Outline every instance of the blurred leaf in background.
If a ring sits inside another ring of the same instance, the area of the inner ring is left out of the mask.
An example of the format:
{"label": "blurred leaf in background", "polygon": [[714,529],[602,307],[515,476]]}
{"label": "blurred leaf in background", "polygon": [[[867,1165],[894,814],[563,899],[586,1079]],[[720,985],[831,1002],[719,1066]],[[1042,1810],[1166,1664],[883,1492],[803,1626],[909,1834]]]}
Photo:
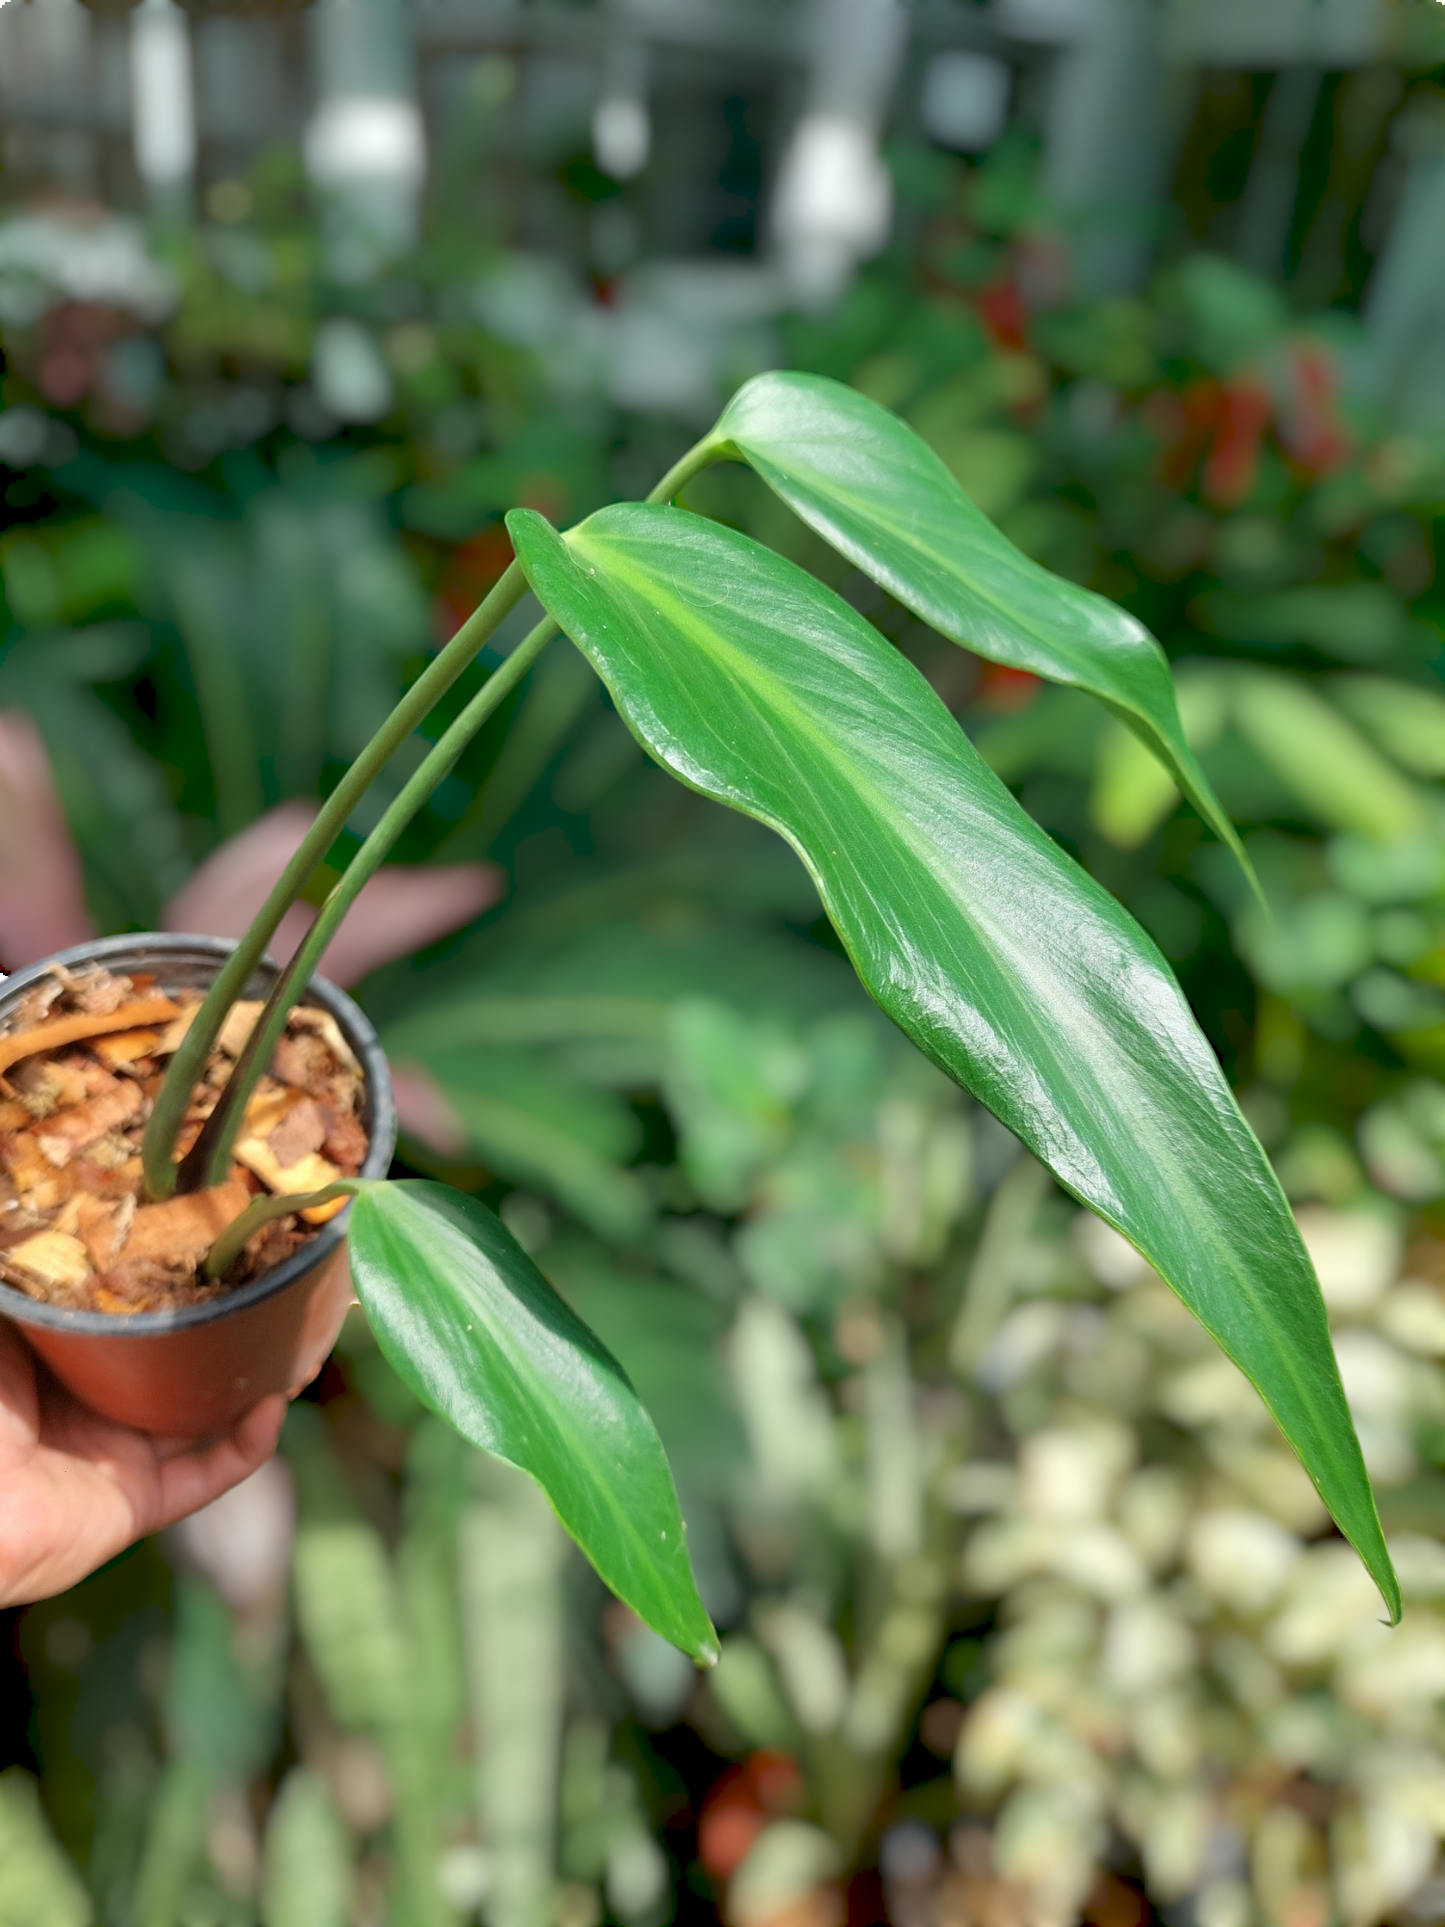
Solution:
{"label": "blurred leaf in background", "polygon": [[[899,240],[826,311],[779,318],[775,360],[843,380],[904,417],[1025,554],[1120,602],[1172,659],[1184,735],[1261,876],[1272,917],[1136,739],[1080,697],[970,656],[844,564],[743,470],[701,476],[687,499],[777,546],[845,595],[922,670],[1035,820],[1145,923],[1173,964],[1302,1218],[1409,1605],[1393,1636],[1250,1393],[1130,1250],[1075,1212],[1013,1141],[890,1035],[858,997],[797,861],[658,777],[594,683],[548,669],[479,743],[409,836],[407,862],[491,857],[511,879],[506,906],[363,987],[395,1062],[429,1079],[406,1141],[412,1168],[475,1188],[622,1362],[663,1436],[724,1658],[706,1687],[586,1577],[547,1518],[425,1413],[357,1320],[287,1436],[301,1503],[290,1601],[257,1618],[178,1542],[139,1552],[21,1623],[38,1779],[0,1778],[0,1921],[506,1921],[654,1927],[673,1905],[736,1921],[864,1919],[1191,1918],[1205,1926],[1437,1918],[1442,1774],[1440,1581],[1445,1165],[1442,603],[1433,578],[1445,460],[1421,419],[1390,420],[1360,324],[1185,243],[1141,293],[1078,298],[1059,282],[1031,141],[1013,135],[978,165],[898,142]],[[163,270],[133,235],[125,255],[151,305],[89,366],[92,390],[71,410],[41,392],[42,324],[4,319],[7,510],[0,700],[40,730],[101,929],[145,926],[219,837],[279,799],[320,797],[352,745],[506,566],[502,513],[521,500],[562,524],[653,483],[695,430],[610,401],[589,298],[521,257],[479,268],[476,206],[433,252],[339,302],[354,326],[317,340],[333,291],[293,157],[271,157],[245,186],[250,212],[173,238]],[[338,342],[392,412],[337,433]],[[1433,85],[1374,69],[1325,81],[1342,114],[1363,84]],[[466,95],[469,140],[497,113],[492,69]]]}

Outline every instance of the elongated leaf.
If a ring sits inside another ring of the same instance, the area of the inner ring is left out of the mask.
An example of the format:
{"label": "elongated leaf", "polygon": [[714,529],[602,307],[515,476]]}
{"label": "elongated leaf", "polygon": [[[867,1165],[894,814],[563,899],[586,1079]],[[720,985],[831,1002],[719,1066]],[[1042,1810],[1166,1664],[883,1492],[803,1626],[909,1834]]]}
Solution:
{"label": "elongated leaf", "polygon": [[773,372],[754,377],[729,403],[709,439],[720,450],[747,462],[802,520],[940,634],[992,661],[1027,670],[1054,682],[1078,687],[1104,702],[1158,757],[1207,823],[1249,870],[1240,842],[1183,733],[1167,658],[1142,624],[1104,598],[1054,575],[1020,551],[973,502],[933,449],[899,418],[855,390],[820,376]]}
{"label": "elongated leaf", "polygon": [[[415,1056],[440,1085],[475,1150],[495,1172],[515,1183],[533,1186],[554,1197],[603,1236],[624,1243],[639,1236],[649,1221],[653,1209],[640,1179],[622,1163],[638,1149],[639,1127],[633,1111],[616,1094],[591,1088],[553,1068],[539,1053],[504,1045],[482,1052],[457,1039],[449,1051],[441,1048],[434,1032],[430,1048],[417,1051]],[[389,1036],[386,1043],[393,1062],[400,1061]]]}
{"label": "elongated leaf", "polygon": [[716,1660],[716,1638],[695,1588],[672,1478],[657,1433],[621,1366],[549,1285],[491,1210],[437,1183],[407,1181],[375,1186],[357,1199],[350,1224],[350,1257],[355,1283],[384,1353],[412,1390],[467,1438],[536,1478],[562,1522],[615,1593],[658,1632],[705,1665]]}
{"label": "elongated leaf", "polygon": [[291,1768],[271,1809],[265,1837],[263,1896],[262,1903],[267,1927],[344,1927],[352,1917],[351,1897],[354,1884],[351,1842],[320,1776],[305,1767]]}
{"label": "elongated leaf", "polygon": [[15,1767],[0,1774],[0,1919],[17,1927],[82,1927],[95,1916],[79,1874],[56,1841],[41,1806],[34,1780]]}
{"label": "elongated leaf", "polygon": [[638,505],[605,510],[562,539],[530,511],[508,517],[515,547],[536,592],[605,678],[619,710],[654,756],[690,786],[770,823],[798,849],[865,986],[917,1044],[1007,1123],[1071,1191],[1137,1246],[1258,1388],[1396,1613],[1399,1595],[1330,1344],[1323,1302],[1285,1199],[1162,957],[1120,906],[1057,848],[988,769],[919,674],[864,621],[809,576],[743,537],[676,510]]}
{"label": "elongated leaf", "polygon": [[1426,827],[1423,802],[1417,787],[1397,771],[1344,716],[1301,679],[1262,670],[1241,671],[1235,681],[1232,705],[1235,724],[1305,806],[1323,823],[1385,842],[1419,833]]}
{"label": "elongated leaf", "polygon": [[1445,695],[1427,688],[1383,678],[1345,676],[1329,684],[1330,692],[1348,714],[1355,718],[1387,752],[1412,773],[1429,778],[1445,778]]}
{"label": "elongated leaf", "polygon": [[479,1749],[475,1785],[477,1816],[487,1847],[489,1870],[486,1911],[489,1927],[537,1927],[553,1917],[558,1770],[566,1708],[567,1638],[565,1603],[565,1539],[534,1484],[498,1465],[481,1501],[469,1507],[462,1518],[457,1547],[470,1704],[477,1731],[487,1736]]}

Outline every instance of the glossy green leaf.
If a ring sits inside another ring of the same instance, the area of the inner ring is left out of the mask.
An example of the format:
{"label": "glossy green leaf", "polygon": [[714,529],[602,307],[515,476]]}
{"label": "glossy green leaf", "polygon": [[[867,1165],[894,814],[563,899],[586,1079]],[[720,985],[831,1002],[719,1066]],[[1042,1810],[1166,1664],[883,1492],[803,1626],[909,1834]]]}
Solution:
{"label": "glossy green leaf", "polygon": [[1235,831],[1207,781],[1183,730],[1167,661],[1157,642],[1137,620],[1097,594],[1057,577],[1024,554],[980,511],[938,455],[903,421],[859,392],[820,376],[773,372],[754,377],[732,399],[708,440],[713,447],[747,462],[803,521],[936,631],[981,656],[1085,691],[1105,703],[1157,756],[1212,829],[1249,868]]}
{"label": "glossy green leaf", "polygon": [[412,1390],[474,1443],[528,1473],[542,1486],[558,1516],[613,1591],[655,1630],[703,1664],[716,1659],[716,1637],[696,1592],[672,1478],[656,1431],[619,1363],[558,1296],[490,1209],[439,1184],[409,1181],[375,1186],[356,1199],[350,1225],[350,1259],[355,1283],[383,1351]]}
{"label": "glossy green leaf", "polygon": [[603,676],[620,711],[657,760],[690,786],[770,823],[798,849],[866,988],[921,1048],[1008,1124],[1068,1189],[1136,1245],[1256,1385],[1395,1611],[1399,1596],[1330,1343],[1323,1301],[1284,1196],[1163,959],[1138,926],[1029,819],[978,755],[921,676],[864,621],[814,579],[744,537],[677,510],[638,505],[607,509],[561,539],[537,514],[514,512],[508,526],[534,590]]}

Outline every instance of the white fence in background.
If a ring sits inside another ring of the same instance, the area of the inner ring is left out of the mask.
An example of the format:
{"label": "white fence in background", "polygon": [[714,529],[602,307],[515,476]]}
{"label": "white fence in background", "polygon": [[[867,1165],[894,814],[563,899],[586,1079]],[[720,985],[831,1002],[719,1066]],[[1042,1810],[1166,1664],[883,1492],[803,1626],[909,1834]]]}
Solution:
{"label": "white fence in background", "polygon": [[[417,233],[430,140],[458,69],[479,70],[490,56],[521,74],[521,106],[540,120],[583,110],[597,164],[617,181],[639,174],[659,138],[660,69],[682,55],[722,72],[767,70],[783,108],[769,136],[759,244],[746,261],[694,263],[694,296],[728,278],[730,306],[766,314],[782,300],[825,302],[889,233],[891,197],[879,139],[896,122],[965,153],[985,150],[1009,117],[1021,74],[1043,95],[1044,184],[1055,204],[1075,214],[1075,273],[1097,292],[1136,285],[1149,266],[1152,226],[1180,134],[1170,119],[1191,69],[1214,67],[1279,74],[1260,134],[1235,246],[1250,265],[1276,265],[1288,231],[1299,160],[1325,73],[1391,61],[1415,0],[808,0],[350,0],[250,0],[250,11],[224,11],[225,0],[144,0],[124,12],[125,0],[0,0],[0,150],[9,179],[166,215],[184,214],[201,188],[223,192],[252,152],[278,139],[296,144],[324,197],[337,270],[359,278]],[[1393,356],[1434,362],[1445,316],[1445,121],[1415,115],[1403,145],[1399,213],[1374,275],[1366,312]],[[625,261],[631,244],[620,207],[609,246]],[[654,278],[687,268],[631,261]]]}

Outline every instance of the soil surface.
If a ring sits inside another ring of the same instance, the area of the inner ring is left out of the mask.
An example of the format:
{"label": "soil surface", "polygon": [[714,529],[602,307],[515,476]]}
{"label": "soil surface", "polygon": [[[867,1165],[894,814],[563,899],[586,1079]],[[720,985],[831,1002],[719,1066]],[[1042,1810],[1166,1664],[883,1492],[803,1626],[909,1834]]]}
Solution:
{"label": "soil surface", "polygon": [[[152,1204],[143,1197],[140,1145],[166,1067],[202,1000],[197,989],[162,990],[155,975],[118,975],[96,966],[73,972],[58,966],[31,989],[0,1028],[0,1284],[54,1305],[123,1314],[177,1309],[216,1296],[272,1269],[345,1205],[344,1199],[274,1221],[255,1235],[223,1284],[203,1281],[199,1270],[214,1239],[259,1193],[308,1193],[360,1170],[369,1145],[361,1119],[362,1071],[331,1014],[299,1006],[247,1106],[230,1176],[210,1189]],[[220,1096],[262,1006],[249,1000],[233,1007],[191,1100],[176,1154],[184,1157]]]}

